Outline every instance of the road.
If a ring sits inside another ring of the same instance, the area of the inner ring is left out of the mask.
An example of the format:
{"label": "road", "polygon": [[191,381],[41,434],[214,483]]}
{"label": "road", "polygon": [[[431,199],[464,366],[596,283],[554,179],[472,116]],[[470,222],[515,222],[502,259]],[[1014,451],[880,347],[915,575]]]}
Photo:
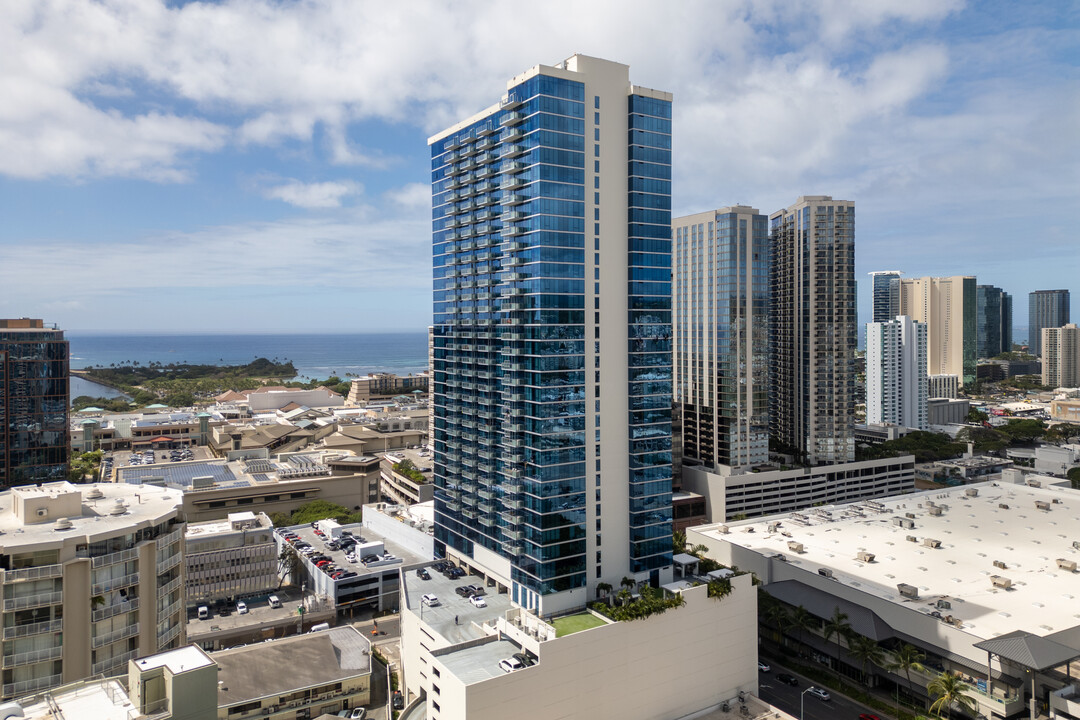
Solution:
{"label": "road", "polygon": [[[797,673],[787,669],[770,660],[771,673],[759,673],[759,698],[798,718],[800,710],[800,694],[814,683]],[[806,713],[801,720],[856,720],[861,713],[870,712],[863,706],[829,689],[832,699],[829,701],[823,701],[809,694],[804,695],[803,704]],[[776,681],[776,674],[785,672],[799,679],[799,687],[792,687]]]}

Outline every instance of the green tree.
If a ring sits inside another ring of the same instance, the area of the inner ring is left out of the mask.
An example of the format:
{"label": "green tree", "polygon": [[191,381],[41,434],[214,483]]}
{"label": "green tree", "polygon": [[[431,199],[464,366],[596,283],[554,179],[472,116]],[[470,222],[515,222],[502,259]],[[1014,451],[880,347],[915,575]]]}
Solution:
{"label": "green tree", "polygon": [[892,652],[892,660],[884,667],[893,672],[903,671],[906,678],[909,695],[914,695],[912,687],[911,671],[925,672],[925,668],[921,662],[927,658],[919,649],[912,645],[905,643]]}
{"label": "green tree", "polygon": [[1072,488],[1080,490],[1080,467],[1074,467],[1067,471],[1067,477],[1070,481]]}
{"label": "green tree", "polygon": [[861,662],[864,685],[869,689],[871,686],[869,670],[871,665],[883,665],[885,661],[885,652],[875,641],[862,635],[857,635],[849,643],[849,651],[853,657]]}
{"label": "green tree", "polygon": [[681,531],[675,531],[672,536],[673,540],[673,554],[685,553],[687,538],[685,532]]}
{"label": "green tree", "polygon": [[333,519],[343,524],[359,522],[361,518],[361,512],[352,512],[343,506],[323,500],[313,500],[297,508],[292,514],[288,524],[293,525],[307,524],[318,520]]}
{"label": "green tree", "polygon": [[788,613],[784,606],[778,602],[770,605],[765,612],[765,618],[769,625],[773,626],[776,630],[776,634],[775,638],[778,643],[783,644],[783,634],[786,628],[790,626],[790,618]]}
{"label": "green tree", "polygon": [[798,605],[791,614],[789,620],[789,628],[796,631],[799,644],[802,645],[804,633],[814,628],[817,624],[812,615],[808,612],[804,606]]}
{"label": "green tree", "polygon": [[294,582],[299,576],[301,567],[301,563],[298,555],[295,549],[289,544],[284,544],[278,558],[279,578],[279,583],[278,590],[284,584],[286,577],[290,578],[290,582]]}
{"label": "green tree", "polygon": [[608,603],[610,607],[612,598],[611,592],[613,588],[610,583],[602,582],[598,582],[596,588],[597,595],[599,599],[605,599]]}
{"label": "green tree", "polygon": [[839,607],[835,606],[833,617],[827,620],[823,628],[824,638],[827,642],[835,636],[837,649],[836,653],[837,665],[836,670],[838,678],[841,653],[841,636],[847,637],[851,632],[851,626],[848,620],[848,615],[840,611]]}
{"label": "green tree", "polygon": [[936,699],[930,706],[930,711],[940,716],[944,713],[951,718],[953,707],[957,705],[973,714],[975,710],[975,701],[963,693],[971,688],[957,676],[950,673],[943,672],[930,682],[927,688],[929,694]]}

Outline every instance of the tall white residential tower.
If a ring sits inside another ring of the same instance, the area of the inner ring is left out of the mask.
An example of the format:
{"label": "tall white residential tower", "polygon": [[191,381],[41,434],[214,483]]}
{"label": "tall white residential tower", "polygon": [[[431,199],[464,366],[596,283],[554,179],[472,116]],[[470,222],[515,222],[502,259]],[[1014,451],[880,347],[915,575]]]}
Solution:
{"label": "tall white residential tower", "polygon": [[906,316],[898,316],[889,322],[872,322],[867,324],[866,361],[867,422],[871,424],[888,423],[923,430],[928,427],[927,412],[928,387],[926,365],[927,341],[927,329],[925,324],[917,322]]}

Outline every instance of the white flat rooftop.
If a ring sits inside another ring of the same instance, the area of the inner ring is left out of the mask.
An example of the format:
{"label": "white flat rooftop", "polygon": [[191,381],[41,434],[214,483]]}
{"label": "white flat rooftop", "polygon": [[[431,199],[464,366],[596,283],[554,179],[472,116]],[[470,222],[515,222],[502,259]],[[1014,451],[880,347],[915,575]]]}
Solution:
{"label": "white flat rooftop", "polygon": [[198,646],[192,645],[156,654],[148,657],[135,660],[136,665],[143,671],[161,667],[167,667],[171,673],[175,674],[214,664],[213,660]]}
{"label": "white flat rooftop", "polygon": [[[1037,488],[1003,483],[980,483],[938,491],[931,491],[856,503],[815,508],[739,523],[726,523],[729,533],[722,533],[720,523],[696,529],[704,534],[769,556],[783,554],[790,565],[815,573],[821,568],[831,569],[836,581],[927,614],[935,612],[937,599],[949,599],[952,608],[939,611],[963,622],[962,629],[984,640],[1020,629],[1041,637],[1080,625],[1080,573],[1058,567],[1057,559],[1080,562],[1080,551],[1073,545],[1080,540],[1080,492],[1057,486]],[[918,587],[918,600],[901,596],[896,586],[902,583]],[[991,575],[1011,580],[1009,589],[993,586]],[[874,562],[862,562],[855,557],[861,551],[875,554]],[[802,543],[802,553],[789,549],[789,542]],[[929,539],[941,541],[937,549],[923,543]],[[911,529],[893,523],[897,520],[913,522]],[[978,490],[977,497],[967,496],[968,489]],[[1047,503],[1048,509],[1037,509],[1036,502]]]}
{"label": "white flat rooftop", "polygon": [[[126,688],[115,680],[86,681],[54,689],[48,694],[65,718],[92,718],[96,720],[126,720],[139,715],[128,697]],[[25,720],[55,720],[56,716],[49,701],[43,698],[22,708]]]}

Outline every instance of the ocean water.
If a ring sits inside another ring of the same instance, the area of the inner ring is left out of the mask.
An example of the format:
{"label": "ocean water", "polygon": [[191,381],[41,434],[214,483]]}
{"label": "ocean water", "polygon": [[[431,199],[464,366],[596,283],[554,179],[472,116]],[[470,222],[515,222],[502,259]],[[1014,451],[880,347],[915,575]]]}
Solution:
{"label": "ocean water", "polygon": [[324,379],[332,375],[343,378],[382,371],[403,374],[420,372],[427,369],[427,331],[394,333],[343,334],[102,334],[68,331],[66,335],[70,345],[70,367],[80,370],[89,366],[108,367],[113,364],[147,364],[151,362],[228,365],[246,364],[260,357],[293,362],[297,369],[297,379]]}

